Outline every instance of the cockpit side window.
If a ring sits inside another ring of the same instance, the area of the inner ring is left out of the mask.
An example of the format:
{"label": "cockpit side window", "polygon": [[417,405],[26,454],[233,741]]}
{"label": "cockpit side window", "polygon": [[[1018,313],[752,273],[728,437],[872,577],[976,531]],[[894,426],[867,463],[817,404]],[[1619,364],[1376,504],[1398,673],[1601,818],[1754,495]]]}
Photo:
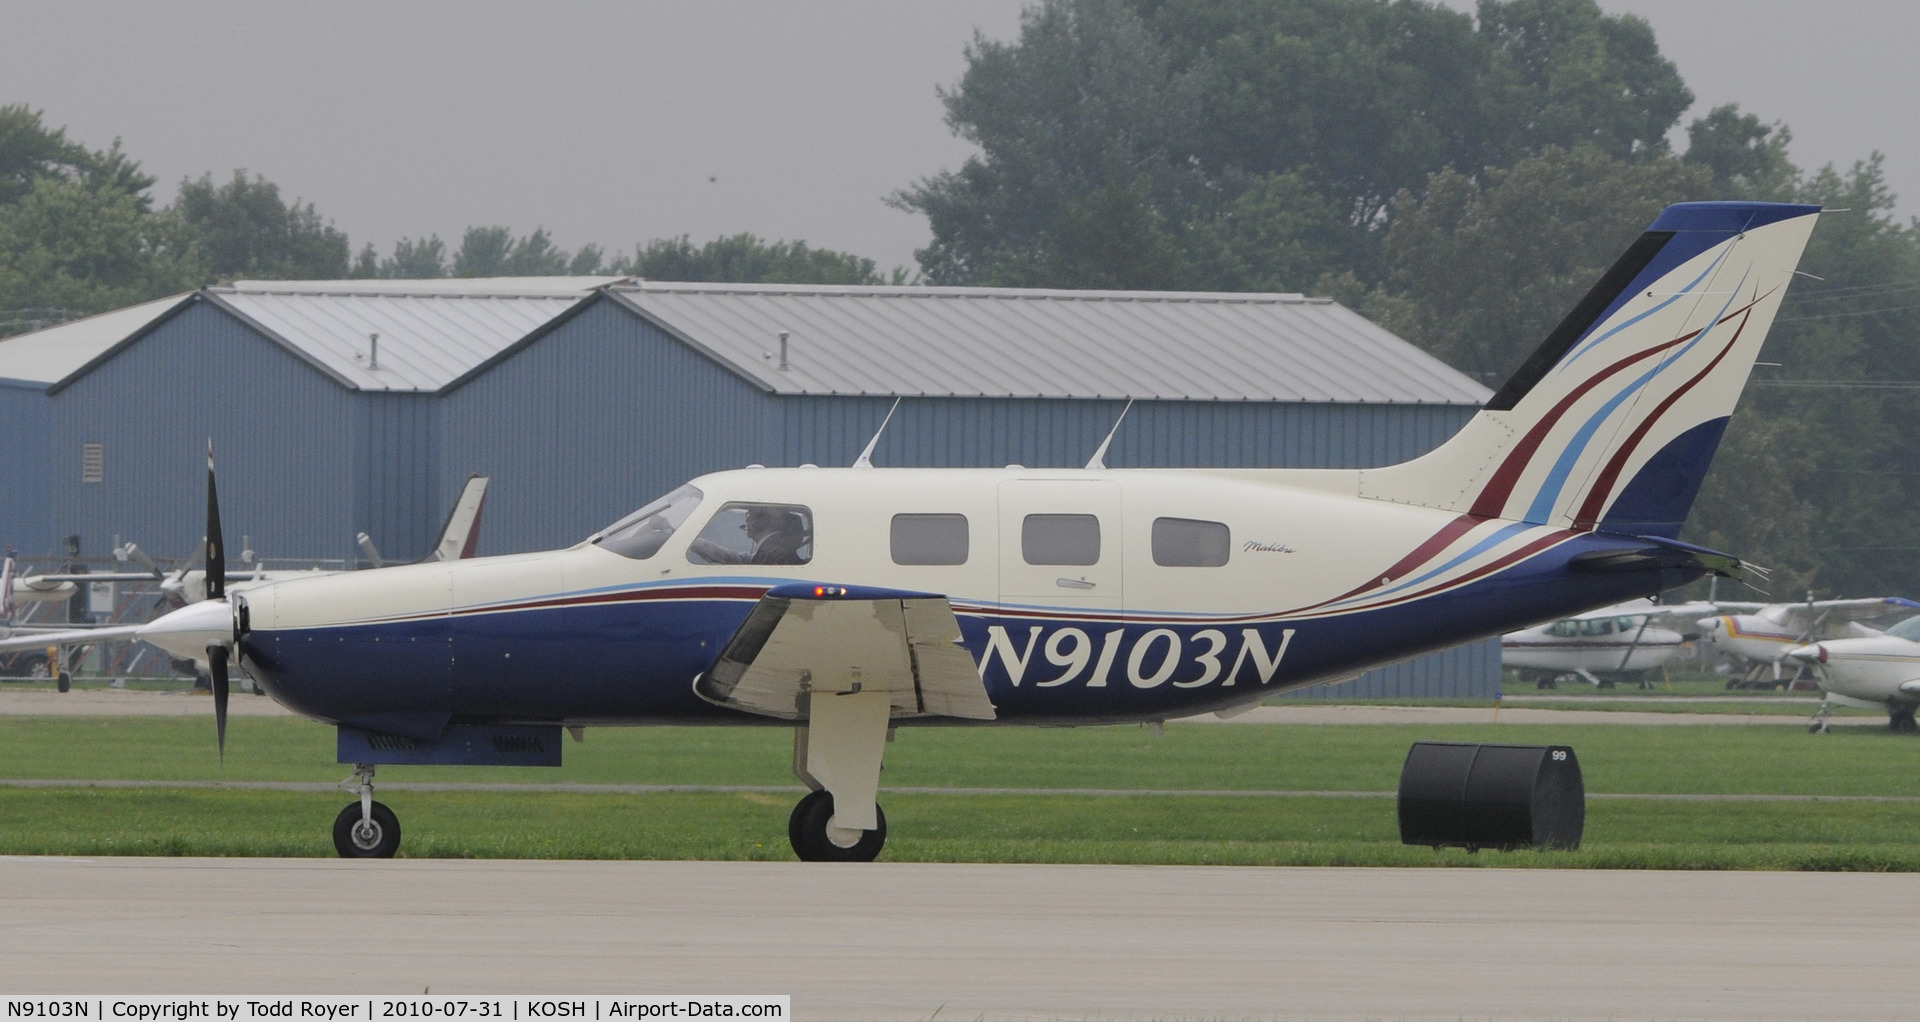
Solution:
{"label": "cockpit side window", "polygon": [[702,491],[691,485],[684,485],[604,529],[591,541],[603,548],[626,557],[644,560],[654,555],[697,508],[703,497]]}
{"label": "cockpit side window", "polygon": [[810,562],[812,550],[812,516],[809,508],[799,505],[742,502],[729,502],[717,511],[688,549],[688,559],[695,564],[799,565]]}
{"label": "cockpit side window", "polygon": [[1920,615],[1905,620],[1887,629],[1886,634],[1892,636],[1913,641],[1920,641]]}

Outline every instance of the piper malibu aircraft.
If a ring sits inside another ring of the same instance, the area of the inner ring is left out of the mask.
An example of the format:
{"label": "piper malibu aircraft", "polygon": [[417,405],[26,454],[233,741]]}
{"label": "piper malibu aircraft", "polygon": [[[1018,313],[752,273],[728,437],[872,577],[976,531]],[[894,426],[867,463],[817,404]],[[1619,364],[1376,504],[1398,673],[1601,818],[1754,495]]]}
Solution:
{"label": "piper malibu aircraft", "polygon": [[[558,765],[562,728],[658,724],[753,724],[793,726],[795,774],[811,789],[790,814],[789,841],[804,860],[872,860],[886,839],[876,793],[885,745],[895,724],[1082,724],[1156,720],[1245,707],[1275,693],[1678,586],[1712,571],[1738,577],[1739,560],[1676,539],[1818,214],[1817,206],[1724,202],[1669,206],[1459,435],[1403,465],[1361,470],[1105,470],[1101,451],[1084,470],[871,468],[869,449],[852,468],[741,469],[701,476],[568,549],[274,582],[231,594],[210,569],[207,599],[152,622],[139,635],[180,655],[208,656],[223,737],[229,659],[289,709],[337,727],[339,761],[354,764],[360,797],[335,819],[335,844],[343,856],[392,856],[401,840],[396,815],[372,798],[375,766],[394,763]],[[219,538],[210,459],[208,537]]]}
{"label": "piper malibu aircraft", "polygon": [[1597,687],[1612,687],[1620,678],[1631,678],[1646,686],[1645,673],[1675,657],[1693,637],[1675,630],[1653,625],[1655,618],[1670,620],[1688,619],[1715,607],[1707,603],[1661,606],[1647,600],[1638,600],[1511,632],[1502,637],[1502,664],[1543,688],[1554,687],[1558,678],[1574,675]]}
{"label": "piper malibu aircraft", "polygon": [[[1861,618],[1871,619],[1903,609],[1920,609],[1920,603],[1899,597],[1812,601],[1799,603],[1763,605],[1720,602],[1718,610],[1735,612],[1700,618],[1697,623],[1706,639],[1721,651],[1750,665],[1744,678],[1730,680],[1727,687],[1752,686],[1780,687],[1794,680],[1782,677],[1782,664],[1788,662],[1790,652],[1815,640],[1863,638],[1879,634],[1879,630],[1860,623]],[[1796,679],[1803,666],[1795,661]]]}
{"label": "piper malibu aircraft", "polygon": [[1911,617],[1876,635],[1824,641],[1791,649],[1789,657],[1814,669],[1821,688],[1826,694],[1809,730],[1825,734],[1834,704],[1884,709],[1889,713],[1889,727],[1895,731],[1916,731],[1916,707],[1920,707],[1920,617]]}

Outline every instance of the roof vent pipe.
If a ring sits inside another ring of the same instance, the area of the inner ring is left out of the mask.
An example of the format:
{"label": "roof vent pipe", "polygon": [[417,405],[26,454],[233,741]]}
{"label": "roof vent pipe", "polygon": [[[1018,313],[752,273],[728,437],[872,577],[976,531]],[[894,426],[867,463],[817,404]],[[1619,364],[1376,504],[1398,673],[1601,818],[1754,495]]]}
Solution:
{"label": "roof vent pipe", "polygon": [[377,332],[369,334],[370,345],[369,362],[368,367],[371,371],[379,369],[378,360],[378,346],[379,334]]}
{"label": "roof vent pipe", "polygon": [[777,333],[780,344],[778,370],[783,371],[789,371],[789,355],[788,346],[790,331],[782,330]]}

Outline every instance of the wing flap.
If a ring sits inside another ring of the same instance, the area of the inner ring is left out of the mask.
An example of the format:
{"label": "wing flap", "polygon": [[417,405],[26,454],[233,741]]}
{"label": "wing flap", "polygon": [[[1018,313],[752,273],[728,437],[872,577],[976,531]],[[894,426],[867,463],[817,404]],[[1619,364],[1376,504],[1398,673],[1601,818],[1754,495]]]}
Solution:
{"label": "wing flap", "polygon": [[695,692],[712,703],[792,721],[808,718],[812,694],[887,691],[892,717],[943,716],[990,720],[996,714],[970,657],[956,641],[961,637],[957,620],[945,597],[921,593],[827,587],[782,587],[764,595],[712,667],[695,682]]}

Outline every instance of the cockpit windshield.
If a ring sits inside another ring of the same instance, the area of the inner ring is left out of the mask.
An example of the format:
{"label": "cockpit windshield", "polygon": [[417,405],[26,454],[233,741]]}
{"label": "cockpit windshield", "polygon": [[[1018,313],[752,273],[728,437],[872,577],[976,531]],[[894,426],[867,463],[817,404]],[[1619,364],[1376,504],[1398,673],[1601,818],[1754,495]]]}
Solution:
{"label": "cockpit windshield", "polygon": [[606,528],[594,538],[593,542],[610,551],[634,559],[647,559],[658,551],[699,505],[703,497],[702,491],[691,485],[682,486]]}
{"label": "cockpit windshield", "polygon": [[1907,619],[1887,629],[1886,634],[1911,641],[1920,642],[1920,616],[1916,616]]}

